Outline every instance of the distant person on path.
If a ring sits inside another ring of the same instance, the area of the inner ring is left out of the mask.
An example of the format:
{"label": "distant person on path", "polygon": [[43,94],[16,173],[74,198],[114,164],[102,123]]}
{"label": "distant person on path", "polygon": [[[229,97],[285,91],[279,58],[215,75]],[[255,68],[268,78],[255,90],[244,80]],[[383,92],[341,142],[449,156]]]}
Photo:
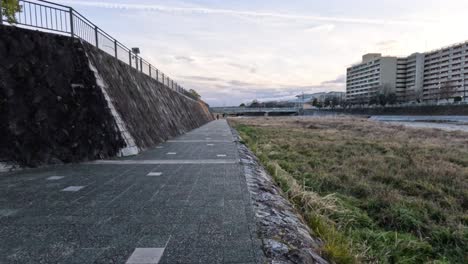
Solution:
{"label": "distant person on path", "polygon": [[219,120],[219,114],[217,114],[216,119]]}

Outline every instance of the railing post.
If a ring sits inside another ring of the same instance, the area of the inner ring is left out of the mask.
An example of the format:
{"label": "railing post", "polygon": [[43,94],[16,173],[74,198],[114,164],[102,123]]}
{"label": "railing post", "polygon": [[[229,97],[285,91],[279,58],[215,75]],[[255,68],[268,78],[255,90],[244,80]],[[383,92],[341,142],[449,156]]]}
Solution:
{"label": "railing post", "polygon": [[149,76],[152,77],[151,69],[152,70],[151,64],[149,64]]}
{"label": "railing post", "polygon": [[160,70],[156,69],[156,81],[159,82],[159,71]]}
{"label": "railing post", "polygon": [[136,54],[135,57],[135,66],[138,71],[139,63],[138,57]]}
{"label": "railing post", "polygon": [[70,7],[69,9],[70,21],[70,30],[71,36],[73,39],[74,35],[74,25],[73,12],[73,8]]}
{"label": "railing post", "polygon": [[164,86],[165,84],[165,77],[163,72],[162,74],[162,82]]}
{"label": "railing post", "polygon": [[129,50],[129,65],[132,66],[132,57],[131,50]]}
{"label": "railing post", "polygon": [[114,40],[114,46],[115,54],[115,58],[118,58],[118,53],[117,48],[118,48],[117,44],[117,40]]}
{"label": "railing post", "polygon": [[99,48],[98,39],[98,28],[96,25],[94,31],[95,29],[95,39],[96,47]]}
{"label": "railing post", "polygon": [[2,0],[0,0],[0,25],[4,24],[3,23],[3,19],[2,6]]}
{"label": "railing post", "polygon": [[142,58],[140,58],[140,71],[143,72],[143,67]]}

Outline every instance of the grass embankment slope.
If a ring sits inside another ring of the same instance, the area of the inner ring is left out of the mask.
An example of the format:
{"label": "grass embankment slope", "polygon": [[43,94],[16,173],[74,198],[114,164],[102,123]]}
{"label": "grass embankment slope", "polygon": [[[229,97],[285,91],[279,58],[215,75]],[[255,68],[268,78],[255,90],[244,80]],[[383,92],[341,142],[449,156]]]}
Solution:
{"label": "grass embankment slope", "polygon": [[314,233],[326,242],[322,252],[330,259],[338,263],[374,262],[379,263],[468,263],[468,134],[461,132],[448,132],[429,129],[415,129],[378,123],[358,118],[344,117],[340,118],[260,118],[230,119],[231,123],[240,133],[243,140],[258,157],[303,215]]}

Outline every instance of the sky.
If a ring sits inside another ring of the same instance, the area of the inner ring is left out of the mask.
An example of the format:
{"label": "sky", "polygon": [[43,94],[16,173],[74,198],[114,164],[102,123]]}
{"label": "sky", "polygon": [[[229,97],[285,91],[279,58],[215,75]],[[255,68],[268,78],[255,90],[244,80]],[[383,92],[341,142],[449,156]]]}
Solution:
{"label": "sky", "polygon": [[294,98],[297,94],[330,91],[345,91],[345,76],[347,67],[360,61],[362,54],[374,52],[395,56],[405,56],[415,52],[422,52],[468,40],[468,0],[326,0],[170,0],[104,0],[100,1],[80,0],[56,0],[56,2],[71,6],[115,38],[129,47],[139,47],[142,56],[187,89],[196,89],[210,106],[230,106],[251,101],[255,99],[262,101]]}

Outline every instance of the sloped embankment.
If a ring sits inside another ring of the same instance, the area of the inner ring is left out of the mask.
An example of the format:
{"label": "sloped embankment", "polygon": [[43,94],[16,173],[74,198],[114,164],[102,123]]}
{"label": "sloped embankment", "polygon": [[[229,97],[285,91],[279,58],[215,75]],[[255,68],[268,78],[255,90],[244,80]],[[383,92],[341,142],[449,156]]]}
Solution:
{"label": "sloped embankment", "polygon": [[121,150],[130,147],[136,151],[151,147],[163,141],[200,126],[211,120],[212,117],[205,103],[193,100],[172,90],[102,51],[69,37],[6,26],[1,26],[0,31],[0,139],[0,160],[24,166],[34,166],[107,158],[126,153]]}
{"label": "sloped embankment", "polygon": [[130,133],[134,138],[136,143],[139,148],[149,148],[170,138],[180,135],[200,126],[212,120],[212,116],[207,105],[203,102],[194,100],[174,91],[146,75],[118,60],[104,52],[98,50],[91,46],[86,44],[84,47],[92,65],[96,67],[98,73],[103,79],[105,88]]}

